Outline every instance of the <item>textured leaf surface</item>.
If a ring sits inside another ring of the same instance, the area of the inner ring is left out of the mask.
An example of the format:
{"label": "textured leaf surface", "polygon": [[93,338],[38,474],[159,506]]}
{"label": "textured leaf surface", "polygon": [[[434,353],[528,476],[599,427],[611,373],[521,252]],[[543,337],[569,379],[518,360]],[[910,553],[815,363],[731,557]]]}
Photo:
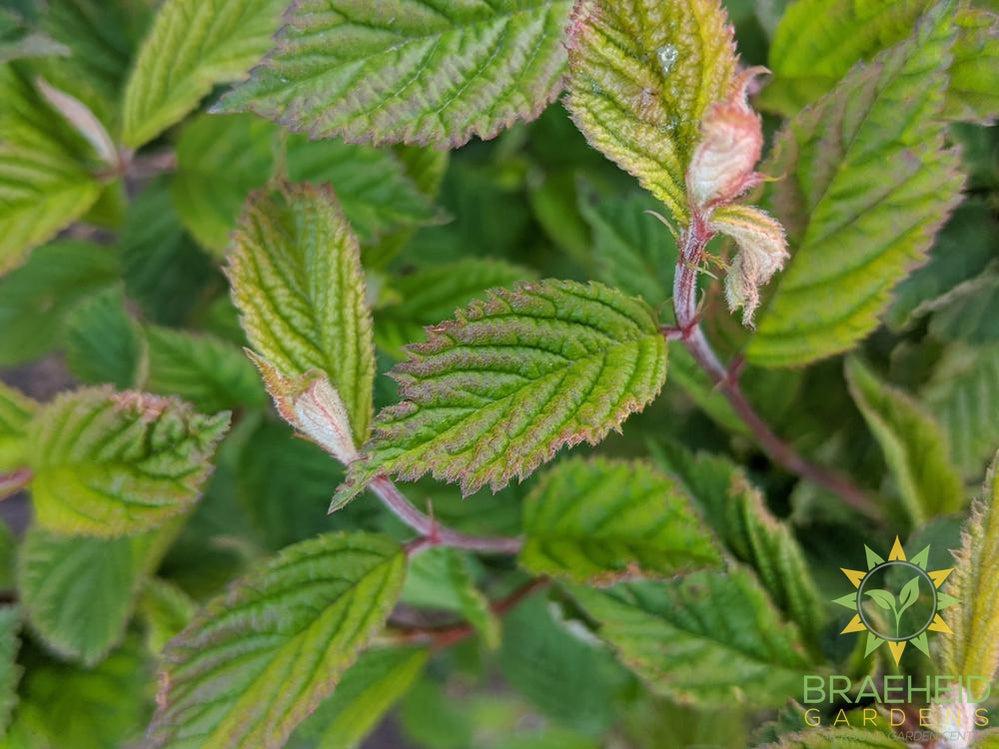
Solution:
{"label": "textured leaf surface", "polygon": [[747,348],[748,360],[773,367],[802,364],[849,349],[878,326],[878,316],[888,304],[891,289],[923,255],[960,195],[962,180],[956,169],[956,153],[943,149],[943,130],[939,120],[953,33],[947,10],[941,5],[925,19],[913,38],[878,56],[870,65],[856,67],[831,93],[792,120],[781,133],[768,173],[788,175],[774,185],[772,202],[787,230],[793,255],[786,270],[779,276],[775,293],[759,320],[757,332]]}
{"label": "textured leaf surface", "polygon": [[560,92],[566,59],[561,35],[571,6],[570,0],[499,0],[489,3],[436,4],[422,0],[358,3],[347,0],[303,0],[290,11],[277,48],[254,73],[250,81],[223,98],[226,111],[249,110],[319,138],[341,135],[351,141],[398,142],[459,146],[475,135],[488,139],[518,119],[533,119]]}
{"label": "textured leaf surface", "polygon": [[206,606],[187,629],[168,646],[158,710],[150,730],[152,747],[280,747],[298,724],[329,695],[368,640],[384,622],[399,595],[406,561],[400,548],[385,537],[363,534],[328,534],[293,546]]}
{"label": "textured leaf surface", "polygon": [[533,271],[498,260],[467,258],[462,260],[425,267],[392,280],[391,291],[399,300],[380,309],[375,316],[375,332],[379,345],[401,358],[405,344],[423,339],[424,328],[450,316],[475,298],[484,295],[489,289],[512,286],[515,282],[530,279],[534,276]]}
{"label": "textured leaf surface", "polygon": [[26,436],[29,423],[38,407],[37,403],[17,390],[0,382],[0,472],[9,471],[25,465],[26,451]]}
{"label": "textured leaf surface", "polygon": [[94,388],[61,395],[40,410],[28,433],[28,463],[34,474],[31,490],[38,523],[52,531],[93,536],[114,536],[146,530],[181,512],[195,501],[211,467],[210,462],[215,446],[228,426],[228,414],[202,416],[181,402],[133,392],[115,393],[109,388]]}
{"label": "textured leaf surface", "polygon": [[85,213],[97,200],[101,187],[80,155],[87,153],[84,143],[61,123],[60,116],[45,104],[35,90],[11,65],[0,65],[0,98],[5,102],[0,114],[0,274],[22,263],[27,251],[51,238],[60,230]]}
{"label": "textured leaf surface", "polygon": [[366,651],[345,674],[331,697],[322,702],[314,714],[300,725],[287,744],[288,749],[354,749],[379,722],[396,701],[405,694],[422,671],[428,659],[428,651],[416,648],[385,648]]}
{"label": "textured leaf surface", "polygon": [[466,495],[489,483],[494,490],[504,487],[513,476],[525,477],[562,447],[586,441],[595,445],[630,414],[644,408],[657,395],[666,377],[666,346],[653,312],[645,303],[595,283],[585,285],[565,280],[520,284],[513,290],[494,290],[486,300],[473,302],[453,319],[428,329],[429,341],[410,346],[410,359],[393,370],[403,402],[380,412],[365,460],[352,463],[347,482],[339,489],[333,505],[347,501],[378,473],[395,474],[409,481],[429,472],[439,479],[459,482]]}
{"label": "textured leaf surface", "polygon": [[598,634],[612,645],[621,660],[654,690],[676,701],[713,706],[742,702],[756,706],[779,705],[787,701],[787,695],[800,687],[802,674],[811,672],[795,630],[784,624],[761,588],[749,574],[737,570],[730,572],[699,572],[668,583],[623,583],[607,591],[574,587],[571,594],[598,624]]}
{"label": "textured leaf surface", "polygon": [[701,453],[694,455],[679,446],[669,445],[657,451],[661,463],[682,480],[690,494],[699,502],[710,522],[726,545],[737,558],[753,567],[776,604],[785,611],[812,643],[818,643],[825,623],[825,603],[820,595],[802,551],[789,526],[775,518],[768,508],[761,492],[749,482],[742,470],[723,457]]}
{"label": "textured leaf surface", "polygon": [[767,745],[761,749],[903,749],[906,745],[892,737],[876,730],[867,730],[859,728],[822,728],[783,737],[778,743]]}
{"label": "textured leaf surface", "polygon": [[144,341],[140,330],[125,309],[125,300],[122,285],[116,285],[94,294],[75,307],[69,316],[65,332],[67,362],[73,374],[82,382],[90,384],[110,384],[121,389],[134,387],[144,353]]}
{"label": "textured leaf surface", "polygon": [[347,409],[355,439],[361,443],[368,435],[371,414],[374,365],[370,315],[365,302],[365,286],[360,263],[358,243],[330,190],[306,185],[295,185],[252,195],[243,213],[234,240],[235,249],[229,256],[228,273],[244,330],[253,348],[286,376],[295,377],[316,368],[325,373],[339,393]]}
{"label": "textured leaf surface", "polygon": [[119,272],[117,257],[107,248],[84,242],[60,241],[37,249],[25,264],[0,280],[0,327],[3,331],[0,341],[0,366],[8,366],[36,359],[62,341],[67,316],[74,306],[89,294],[105,288],[115,280]]}
{"label": "textured leaf surface", "polygon": [[143,145],[192,110],[214,85],[240,79],[271,47],[273,34],[277,31],[280,15],[285,6],[284,0],[168,0],[160,8],[149,32],[141,46],[124,92],[122,138],[123,144],[134,149]]}
{"label": "textured leaf surface", "polygon": [[17,701],[17,687],[23,668],[17,664],[17,657],[20,646],[19,633],[20,629],[21,615],[19,607],[12,605],[0,606],[0,733],[6,732],[12,712]]}
{"label": "textured leaf surface", "polygon": [[999,669],[999,581],[994,573],[999,559],[999,458],[997,454],[985,481],[981,496],[974,504],[969,518],[964,527],[961,548],[955,553],[956,569],[948,584],[947,592],[960,602],[948,612],[947,620],[954,634],[944,639],[944,660],[951,673],[981,676],[990,681]]}
{"label": "textured leaf surface", "polygon": [[519,563],[533,573],[582,582],[609,583],[619,578],[632,576],[669,577],[703,567],[719,565],[721,561],[717,548],[698,517],[692,511],[685,493],[672,479],[643,463],[577,458],[564,461],[546,473],[524,502],[525,543]]}
{"label": "textured leaf surface", "polygon": [[999,345],[976,348],[956,345],[948,349],[920,394],[921,401],[944,429],[951,451],[951,456],[966,478],[978,478],[999,442],[999,421],[994,417],[999,411]]}
{"label": "textured leaf surface", "polygon": [[101,661],[124,637],[126,625],[134,607],[135,597],[155,550],[155,534],[149,533],[118,539],[102,539],[61,536],[36,527],[27,532],[20,553],[17,586],[30,627],[47,646],[62,656],[91,666]]}
{"label": "textured leaf surface", "polygon": [[950,451],[938,424],[907,394],[882,382],[857,359],[849,359],[846,364],[846,377],[853,399],[882,448],[904,504],[914,524],[918,525],[933,517],[958,511],[964,504],[963,485],[959,475],[949,459]]}
{"label": "textured leaf surface", "polygon": [[652,305],[659,305],[672,296],[673,273],[678,255],[676,244],[669,232],[656,218],[644,212],[656,209],[656,203],[643,194],[604,200],[597,203],[584,199],[580,200],[580,209],[593,234],[592,250],[598,279],[615,288],[640,296]]}
{"label": "textured leaf surface", "polygon": [[569,34],[570,85],[566,106],[591,145],[640,180],[641,185],[668,206],[677,222],[686,223],[685,173],[694,148],[700,137],[700,123],[710,104],[728,96],[736,61],[731,30],[721,4],[714,0],[663,3],[656,0],[584,0],[576,7]]}
{"label": "textured leaf surface", "polygon": [[148,342],[148,376],[146,387],[149,391],[166,395],[177,395],[192,403],[200,410],[210,413],[239,406],[261,407],[266,403],[266,397],[258,376],[250,362],[236,346],[213,336],[197,334],[156,326],[148,326],[145,330]]}

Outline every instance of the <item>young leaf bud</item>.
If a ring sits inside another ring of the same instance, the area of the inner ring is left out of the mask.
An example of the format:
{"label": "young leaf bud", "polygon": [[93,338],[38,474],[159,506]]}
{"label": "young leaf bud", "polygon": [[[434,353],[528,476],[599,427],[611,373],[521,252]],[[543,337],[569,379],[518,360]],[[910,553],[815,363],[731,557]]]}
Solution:
{"label": "young leaf bud", "polygon": [[761,118],[747,103],[747,88],[755,77],[768,71],[761,67],[753,67],[742,72],[735,79],[731,93],[727,99],[716,103],[705,114],[701,127],[701,139],[694,151],[686,176],[688,194],[691,204],[697,209],[703,210],[732,201],[759,181],[754,169],[761,156],[763,142]]}
{"label": "young leaf bud", "polygon": [[733,205],[717,208],[709,218],[709,227],[714,231],[730,236],[736,243],[739,249],[727,273],[725,291],[730,311],[743,307],[743,324],[751,327],[753,314],[759,305],[759,289],[782,267],[788,256],[784,232],[780,223],[761,210],[750,206]]}
{"label": "young leaf bud", "polygon": [[300,376],[290,378],[285,376],[268,361],[248,350],[248,355],[261,372],[266,387],[282,417],[303,435],[320,446],[345,466],[360,457],[352,438],[348,414],[339,393],[326,376],[315,370]]}

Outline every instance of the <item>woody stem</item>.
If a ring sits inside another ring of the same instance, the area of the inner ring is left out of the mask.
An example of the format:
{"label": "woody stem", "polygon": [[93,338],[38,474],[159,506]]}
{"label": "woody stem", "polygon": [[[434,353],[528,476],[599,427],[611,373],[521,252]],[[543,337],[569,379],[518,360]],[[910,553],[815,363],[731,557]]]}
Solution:
{"label": "woody stem", "polygon": [[737,377],[720,361],[703,332],[698,320],[696,295],[698,269],[704,257],[705,247],[713,235],[701,216],[695,214],[689,227],[683,231],[680,255],[676,267],[673,302],[677,326],[674,332],[697,362],[727,399],[735,412],[750,430],[759,444],[772,460],[787,470],[840,496],[843,501],[857,511],[873,519],[880,519],[880,513],[869,497],[846,476],[808,461],[789,444],[780,439],[754,409],[742,391]]}

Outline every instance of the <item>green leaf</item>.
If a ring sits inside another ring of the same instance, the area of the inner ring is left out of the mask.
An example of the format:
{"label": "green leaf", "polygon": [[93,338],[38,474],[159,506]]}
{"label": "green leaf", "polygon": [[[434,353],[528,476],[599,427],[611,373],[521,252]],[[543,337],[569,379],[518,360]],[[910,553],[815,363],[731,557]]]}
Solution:
{"label": "green leaf", "polygon": [[331,183],[341,203],[344,213],[361,241],[367,244],[392,232],[441,222],[444,217],[410,175],[403,161],[389,149],[382,149],[338,141],[311,141],[303,136],[292,135],[287,137],[286,168],[289,179],[298,182]]}
{"label": "green leaf", "polygon": [[195,405],[200,411],[211,413],[241,406],[260,407],[266,404],[266,395],[255,370],[239,348],[234,345],[210,335],[198,334],[156,326],[146,326],[145,331],[148,342],[148,377],[145,387],[151,392],[167,395],[177,395]]}
{"label": "green leaf", "polygon": [[652,690],[675,701],[711,707],[743,703],[758,707],[780,705],[800,687],[802,675],[811,671],[795,629],[784,624],[759,584],[746,572],[735,570],[728,572],[698,572],[668,583],[624,583],[606,591],[572,587],[572,595],[598,625],[598,634],[612,645],[621,661],[643,679]]}
{"label": "green leaf", "polygon": [[31,527],[26,534],[19,554],[17,588],[29,626],[49,648],[63,657],[91,666],[101,661],[124,638],[126,626],[135,604],[136,595],[149,569],[156,564],[164,549],[164,533],[149,533],[118,539],[98,539],[56,535],[38,527]]}
{"label": "green leaf", "polygon": [[458,608],[464,618],[473,628],[490,651],[499,647],[501,639],[501,627],[499,618],[490,608],[488,598],[476,587],[470,566],[468,556],[448,547],[444,551],[448,581],[457,598]]}
{"label": "green leaf", "polygon": [[946,619],[954,634],[943,639],[943,654],[944,662],[950,673],[981,676],[990,682],[999,668],[999,581],[993,573],[999,560],[999,458],[997,453],[985,481],[981,496],[974,504],[963,530],[961,548],[955,554],[956,568],[948,583],[947,592],[959,600],[958,605],[948,610]]}
{"label": "green leaf", "polygon": [[953,32],[949,9],[941,5],[924,19],[911,39],[878,56],[870,65],[855,67],[831,93],[789,122],[778,138],[768,173],[789,175],[774,185],[772,202],[786,228],[793,255],[759,321],[757,332],[746,350],[749,361],[770,366],[800,365],[849,349],[878,326],[878,317],[889,303],[891,290],[906,274],[909,267],[923,258],[936,232],[959,199],[963,180],[957,170],[957,153],[943,148],[943,127],[939,121]]}
{"label": "green leaf", "polygon": [[157,711],[149,732],[150,747],[281,747],[296,726],[330,694],[372,635],[382,626],[399,594],[405,570],[405,556],[398,545],[384,537],[367,534],[330,534],[291,546],[232,588],[227,594],[209,603],[188,627],[167,648]]}
{"label": "green leaf", "polygon": [[[879,52],[905,39],[919,20],[934,4],[934,0],[911,0],[907,2],[886,2],[882,0],[800,0],[791,5],[778,26],[770,50],[768,67],[773,71],[774,79],[761,98],[761,106],[790,116],[830,90],[860,60],[869,61]],[[985,9],[965,7],[959,9],[955,18],[958,32],[950,74],[945,113],[948,118],[985,122],[999,114],[996,61],[999,56],[999,41],[996,34],[997,15]]]}
{"label": "green leaf", "polygon": [[21,700],[15,711],[14,720],[6,737],[0,743],[6,749],[108,749],[112,747],[133,746],[141,743],[143,723],[148,711],[148,692],[151,670],[138,638],[129,638],[125,644],[94,668],[82,668],[36,658],[22,679]]}
{"label": "green leaf", "polygon": [[188,320],[193,305],[209,295],[212,287],[224,287],[224,282],[211,258],[200,250],[193,240],[186,234],[172,206],[169,191],[163,181],[155,181],[138,194],[130,206],[120,240],[124,280],[128,296],[140,304],[147,320],[164,324],[179,324]]}
{"label": "green leaf", "polygon": [[185,125],[177,145],[177,170],[171,185],[171,196],[181,221],[202,246],[221,255],[226,248],[247,194],[265,183],[274,170],[276,142],[274,126],[255,117],[243,116],[226,117],[202,115]]}
{"label": "green leaf", "polygon": [[651,305],[659,305],[672,296],[673,273],[678,255],[676,243],[666,228],[653,216],[646,212],[656,209],[656,203],[643,194],[635,194],[622,198],[608,199],[596,202],[584,196],[580,201],[580,209],[593,234],[592,250],[598,279],[627,293],[639,295]]}
{"label": "green leaf", "polygon": [[999,410],[999,345],[974,348],[962,345],[953,345],[947,350],[920,394],[921,401],[942,427],[951,449],[951,456],[965,478],[979,478],[999,441],[999,421],[993,417]]}
{"label": "green leaf", "polygon": [[134,392],[115,393],[109,388],[89,388],[61,395],[40,409],[28,431],[28,464],[34,474],[31,491],[38,524],[53,532],[108,537],[145,531],[182,512],[196,501],[200,490],[211,469],[210,459],[230,420],[227,412],[210,417],[197,414],[186,403]]}
{"label": "green leaf", "polygon": [[913,605],[919,597],[919,575],[908,581],[901,589],[898,596],[899,610],[900,614]]}
{"label": "green leaf", "polygon": [[30,422],[38,408],[38,403],[0,381],[0,472],[9,471],[24,466],[26,459],[26,435]]}
{"label": "green leaf", "polygon": [[157,578],[152,578],[146,581],[137,603],[137,612],[145,622],[146,630],[146,644],[150,652],[157,655],[161,654],[167,643],[189,624],[195,613],[197,607],[194,601],[182,590],[171,582]]}
{"label": "green leaf", "polygon": [[90,384],[110,384],[122,389],[136,385],[144,354],[145,342],[138,326],[126,311],[122,285],[115,285],[99,292],[86,299],[74,308],[66,326],[66,359],[72,373],[82,382]]}
{"label": "green leaf", "polygon": [[286,4],[283,0],[168,0],[160,8],[149,32],[140,48],[124,92],[122,139],[124,145],[134,149],[149,141],[196,107],[201,99],[217,84],[238,80],[270,49],[272,37],[278,28],[280,15]]}
{"label": "green leaf", "polygon": [[69,48],[36,29],[16,12],[3,6],[0,10],[0,64],[23,58],[70,54]]}
{"label": "green leaf", "polygon": [[895,611],[895,599],[891,592],[880,589],[872,589],[870,590],[865,590],[865,595],[869,596],[880,608],[886,611]]}
{"label": "green leaf", "polygon": [[782,737],[778,743],[770,744],[760,749],[904,749],[906,744],[877,730],[867,730],[860,728],[821,728]]}
{"label": "green leaf", "polygon": [[885,317],[885,321],[892,330],[901,330],[929,311],[937,300],[956,286],[975,277],[984,270],[995,253],[991,237],[999,232],[999,227],[990,209],[980,200],[970,199],[960,205],[937,237],[928,263],[912,273],[896,287],[892,304]]}
{"label": "green leaf", "polygon": [[393,369],[402,402],[379,413],[365,459],[353,463],[333,502],[336,508],[355,496],[372,477],[385,472],[411,481],[430,471],[437,479],[461,482],[463,494],[470,494],[489,483],[494,491],[504,487],[513,476],[525,477],[564,446],[585,442],[596,444],[634,412],[642,410],[658,393],[666,377],[666,345],[652,310],[645,303],[595,283],[585,285],[567,280],[520,284],[513,290],[494,290],[485,300],[472,302],[453,319],[427,329],[429,341],[410,346],[410,359]]}
{"label": "green leaf", "polygon": [[974,344],[990,344],[999,341],[999,263],[989,268],[979,276],[956,287],[932,305],[934,311],[929,324],[929,333],[938,339],[945,342],[958,339]]}
{"label": "green leaf", "polygon": [[19,606],[3,605],[0,609],[0,737],[4,734],[9,724],[12,712],[18,700],[17,688],[23,669],[17,662],[17,655],[20,648],[20,640],[18,636],[21,624],[21,612]]}
{"label": "green leaf", "polygon": [[229,255],[228,275],[233,288],[233,298],[241,313],[241,321],[252,347],[287,377],[300,376],[316,368],[325,373],[345,404],[356,442],[363,442],[370,430],[374,365],[370,313],[365,302],[365,284],[360,263],[358,243],[330,190],[306,185],[285,185],[276,190],[252,194],[245,208],[234,239],[235,249]]}
{"label": "green leaf", "polygon": [[570,0],[497,0],[488,4],[436,5],[422,1],[407,3],[355,3],[344,0],[306,0],[295,5],[289,13],[276,50],[253,73],[252,79],[221,100],[224,111],[252,111],[318,139],[341,135],[354,142],[402,142],[457,147],[476,135],[487,140],[516,120],[534,118],[560,91],[566,62],[562,34],[571,4]]}
{"label": "green leaf", "polygon": [[392,279],[390,291],[398,301],[378,309],[375,318],[375,336],[380,346],[399,358],[404,356],[403,344],[423,339],[424,327],[438,323],[491,288],[510,287],[516,282],[533,278],[533,271],[498,260],[467,258],[452,262],[427,266]]}
{"label": "green leaf", "polygon": [[84,242],[63,240],[40,248],[33,253],[26,264],[0,280],[0,327],[3,331],[0,341],[0,366],[9,366],[39,358],[62,342],[65,322],[74,306],[91,293],[106,288],[115,281],[120,271],[117,256],[107,248]]}
{"label": "green leaf", "polygon": [[0,275],[21,264],[30,249],[45,242],[82,215],[96,202],[102,187],[80,155],[88,153],[86,144],[62,122],[59,114],[52,110],[12,64],[0,65],[0,99],[5,102],[0,114]]}
{"label": "green leaf", "polygon": [[789,525],[777,519],[768,509],[763,494],[750,483],[742,470],[726,458],[704,453],[693,454],[678,445],[651,445],[652,454],[663,466],[683,481],[689,493],[702,507],[708,520],[725,544],[737,558],[753,567],[776,604],[784,610],[813,644],[820,642],[825,623],[825,602],[819,592],[804,554]]}
{"label": "green leaf", "polygon": [[855,357],[846,361],[845,372],[851,395],[882,449],[906,509],[914,524],[918,525],[936,516],[959,511],[964,505],[963,485],[959,475],[949,460],[950,451],[940,428],[926,412],[907,394],[882,382]]}
{"label": "green leaf", "polygon": [[410,688],[422,671],[428,660],[428,651],[416,648],[384,648],[370,650],[362,654],[354,665],[348,669],[332,695],[320,704],[316,711],[295,730],[286,746],[290,749],[354,749],[379,722],[384,715]]}
{"label": "green leaf", "polygon": [[622,578],[643,576],[665,578],[703,567],[720,565],[721,558],[711,537],[691,509],[686,495],[676,482],[644,463],[574,458],[562,462],[546,473],[524,501],[525,543],[519,559],[521,565],[533,573],[580,582],[608,584]]}
{"label": "green leaf", "polygon": [[576,8],[568,39],[571,76],[566,104],[576,124],[592,146],[637,178],[642,186],[667,205],[677,223],[686,224],[688,211],[685,184],[686,170],[700,135],[700,122],[711,104],[728,96],[736,63],[732,32],[721,4],[715,0],[662,3],[655,0],[586,0]]}

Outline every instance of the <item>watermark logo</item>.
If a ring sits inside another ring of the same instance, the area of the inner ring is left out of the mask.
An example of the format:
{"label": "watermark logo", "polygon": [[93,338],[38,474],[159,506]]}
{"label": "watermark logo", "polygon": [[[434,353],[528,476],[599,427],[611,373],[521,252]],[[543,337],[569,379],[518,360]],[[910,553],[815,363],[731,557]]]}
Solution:
{"label": "watermark logo", "polygon": [[867,570],[841,569],[856,590],[833,601],[857,613],[840,634],[867,632],[865,656],[869,656],[883,644],[887,645],[897,666],[908,643],[929,656],[927,632],[953,633],[939,612],[957,603],[957,599],[939,590],[954,568],[927,571],[930,545],[908,560],[897,536],[886,560],[865,545]]}

